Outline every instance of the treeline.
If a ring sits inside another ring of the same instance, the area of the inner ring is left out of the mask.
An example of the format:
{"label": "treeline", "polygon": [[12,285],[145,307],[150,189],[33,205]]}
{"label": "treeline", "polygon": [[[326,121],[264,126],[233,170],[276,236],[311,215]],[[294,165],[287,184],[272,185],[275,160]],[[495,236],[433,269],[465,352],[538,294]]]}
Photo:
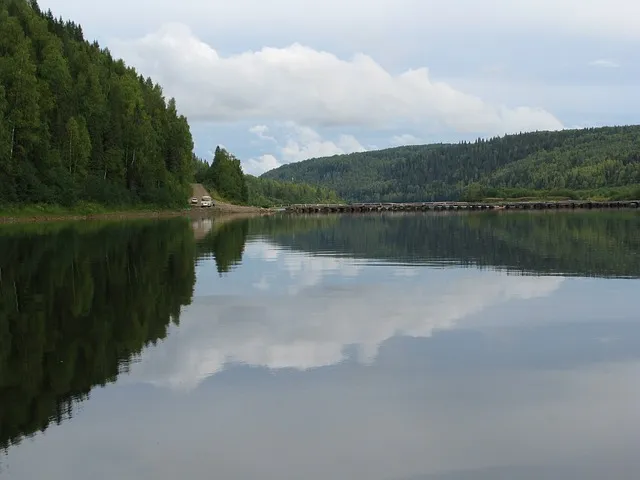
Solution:
{"label": "treeline", "polygon": [[267,179],[244,174],[242,169],[240,160],[226,150],[217,146],[211,165],[193,155],[193,166],[196,181],[203,184],[210,192],[215,191],[219,197],[234,203],[265,207],[299,203],[337,203],[341,201],[335,192],[325,187]]}
{"label": "treeline", "polygon": [[624,126],[527,133],[461,143],[401,147],[314,159],[283,166],[263,174],[262,178],[281,180],[287,179],[330,188],[343,198],[350,201],[418,201],[451,200],[482,196],[507,197],[553,195],[582,197],[591,195],[600,196],[637,197],[640,190],[640,126]]}
{"label": "treeline", "polygon": [[307,184],[286,182],[246,175],[246,180],[248,185],[249,197],[249,203],[256,206],[269,207],[280,205],[297,204],[314,204],[319,203],[332,204],[339,203],[342,201],[334,191],[326,187],[318,186],[312,186]]}
{"label": "treeline", "polygon": [[161,87],[112,56],[108,50],[85,40],[80,25],[54,17],[51,11],[42,12],[35,0],[0,0],[0,204],[14,205],[40,203],[70,206],[82,200],[109,205],[149,203],[165,206],[184,205],[190,193],[193,141],[186,118],[178,113],[174,99],[165,100]]}
{"label": "treeline", "polygon": [[195,281],[195,241],[188,221],[183,218],[163,221],[142,221],[102,224],[86,223],[1,227],[0,241],[0,393],[0,450],[71,416],[77,403],[86,398],[94,387],[114,381],[144,347],[165,337],[170,324],[179,322],[181,307],[191,303]]}
{"label": "treeline", "polygon": [[249,196],[245,176],[242,170],[240,160],[226,150],[217,146],[210,166],[205,162],[196,158],[196,181],[203,184],[209,191],[214,190],[221,197],[234,203],[245,204],[249,201]]}

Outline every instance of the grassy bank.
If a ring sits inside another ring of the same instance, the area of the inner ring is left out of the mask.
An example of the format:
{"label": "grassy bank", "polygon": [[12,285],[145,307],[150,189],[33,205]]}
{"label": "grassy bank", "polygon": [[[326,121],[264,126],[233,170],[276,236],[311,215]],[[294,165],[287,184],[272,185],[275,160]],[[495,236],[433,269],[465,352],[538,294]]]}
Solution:
{"label": "grassy bank", "polygon": [[71,207],[66,207],[57,205],[45,204],[19,205],[0,205],[0,217],[19,217],[60,215],[61,216],[87,215],[120,213],[127,212],[136,212],[140,213],[147,212],[167,211],[167,209],[150,205],[119,206],[109,207],[94,203],[83,202]]}
{"label": "grassy bank", "polygon": [[222,202],[217,202],[215,207],[211,208],[189,207],[169,209],[151,205],[141,205],[114,207],[109,207],[92,203],[82,203],[69,207],[55,205],[41,204],[18,206],[0,206],[0,223],[61,221],[70,220],[117,219],[150,218],[168,218],[178,216],[185,216],[195,218],[199,218],[217,215],[239,214],[252,215],[271,213],[270,211],[258,207],[240,206]]}

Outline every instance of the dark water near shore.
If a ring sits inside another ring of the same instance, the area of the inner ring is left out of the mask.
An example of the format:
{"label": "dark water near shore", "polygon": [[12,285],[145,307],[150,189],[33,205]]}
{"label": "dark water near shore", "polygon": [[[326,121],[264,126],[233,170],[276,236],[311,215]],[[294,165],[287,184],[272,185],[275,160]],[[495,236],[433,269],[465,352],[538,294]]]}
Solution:
{"label": "dark water near shore", "polygon": [[527,213],[427,214],[267,217],[232,222],[173,220],[0,226],[0,478],[20,480],[127,479],[160,480],[186,479],[549,480],[639,479],[640,464],[640,215],[635,212],[533,212]]}

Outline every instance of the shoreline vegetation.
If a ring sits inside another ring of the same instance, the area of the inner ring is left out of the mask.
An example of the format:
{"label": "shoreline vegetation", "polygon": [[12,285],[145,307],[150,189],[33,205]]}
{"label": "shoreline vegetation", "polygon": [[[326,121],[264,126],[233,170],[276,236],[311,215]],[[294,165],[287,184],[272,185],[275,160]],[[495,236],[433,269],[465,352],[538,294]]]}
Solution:
{"label": "shoreline vegetation", "polygon": [[142,205],[134,207],[112,208],[96,204],[83,204],[68,208],[51,205],[34,205],[15,207],[0,207],[0,224],[53,222],[64,221],[99,220],[118,220],[184,217],[195,219],[218,217],[251,217],[275,213],[276,209],[237,205],[217,201],[214,207],[206,208],[197,207],[177,209],[160,208],[147,205]]}
{"label": "shoreline vegetation", "polygon": [[[42,222],[80,220],[166,218],[182,216],[194,219],[214,217],[249,217],[274,214],[282,208],[294,205],[342,205],[386,203],[414,203],[410,202],[345,202],[335,197],[323,198],[319,201],[295,201],[281,203],[279,208],[271,201],[264,206],[254,205],[239,205],[225,201],[215,190],[210,192],[203,190],[199,193],[210,194],[215,200],[215,207],[205,208],[188,206],[181,208],[164,208],[159,206],[139,204],[131,206],[113,207],[92,203],[82,203],[69,207],[45,204],[14,206],[0,205],[0,224],[34,222]],[[510,192],[480,189],[456,202],[491,205],[498,207],[508,203],[535,203],[594,202],[599,203],[640,200],[640,187],[632,186],[587,191],[533,190],[523,190]],[[453,201],[440,201],[444,203]]]}

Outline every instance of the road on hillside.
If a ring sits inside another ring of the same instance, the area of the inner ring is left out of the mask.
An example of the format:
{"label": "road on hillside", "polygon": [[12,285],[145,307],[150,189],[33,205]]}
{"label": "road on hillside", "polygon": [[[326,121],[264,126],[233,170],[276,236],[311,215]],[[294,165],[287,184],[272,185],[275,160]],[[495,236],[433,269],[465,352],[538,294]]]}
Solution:
{"label": "road on hillside", "polygon": [[[220,212],[231,213],[243,213],[264,212],[268,212],[271,210],[258,207],[236,205],[214,199],[215,206],[212,208]],[[203,196],[211,196],[205,187],[199,183],[194,183],[192,186],[192,197],[196,197],[200,201]]]}

